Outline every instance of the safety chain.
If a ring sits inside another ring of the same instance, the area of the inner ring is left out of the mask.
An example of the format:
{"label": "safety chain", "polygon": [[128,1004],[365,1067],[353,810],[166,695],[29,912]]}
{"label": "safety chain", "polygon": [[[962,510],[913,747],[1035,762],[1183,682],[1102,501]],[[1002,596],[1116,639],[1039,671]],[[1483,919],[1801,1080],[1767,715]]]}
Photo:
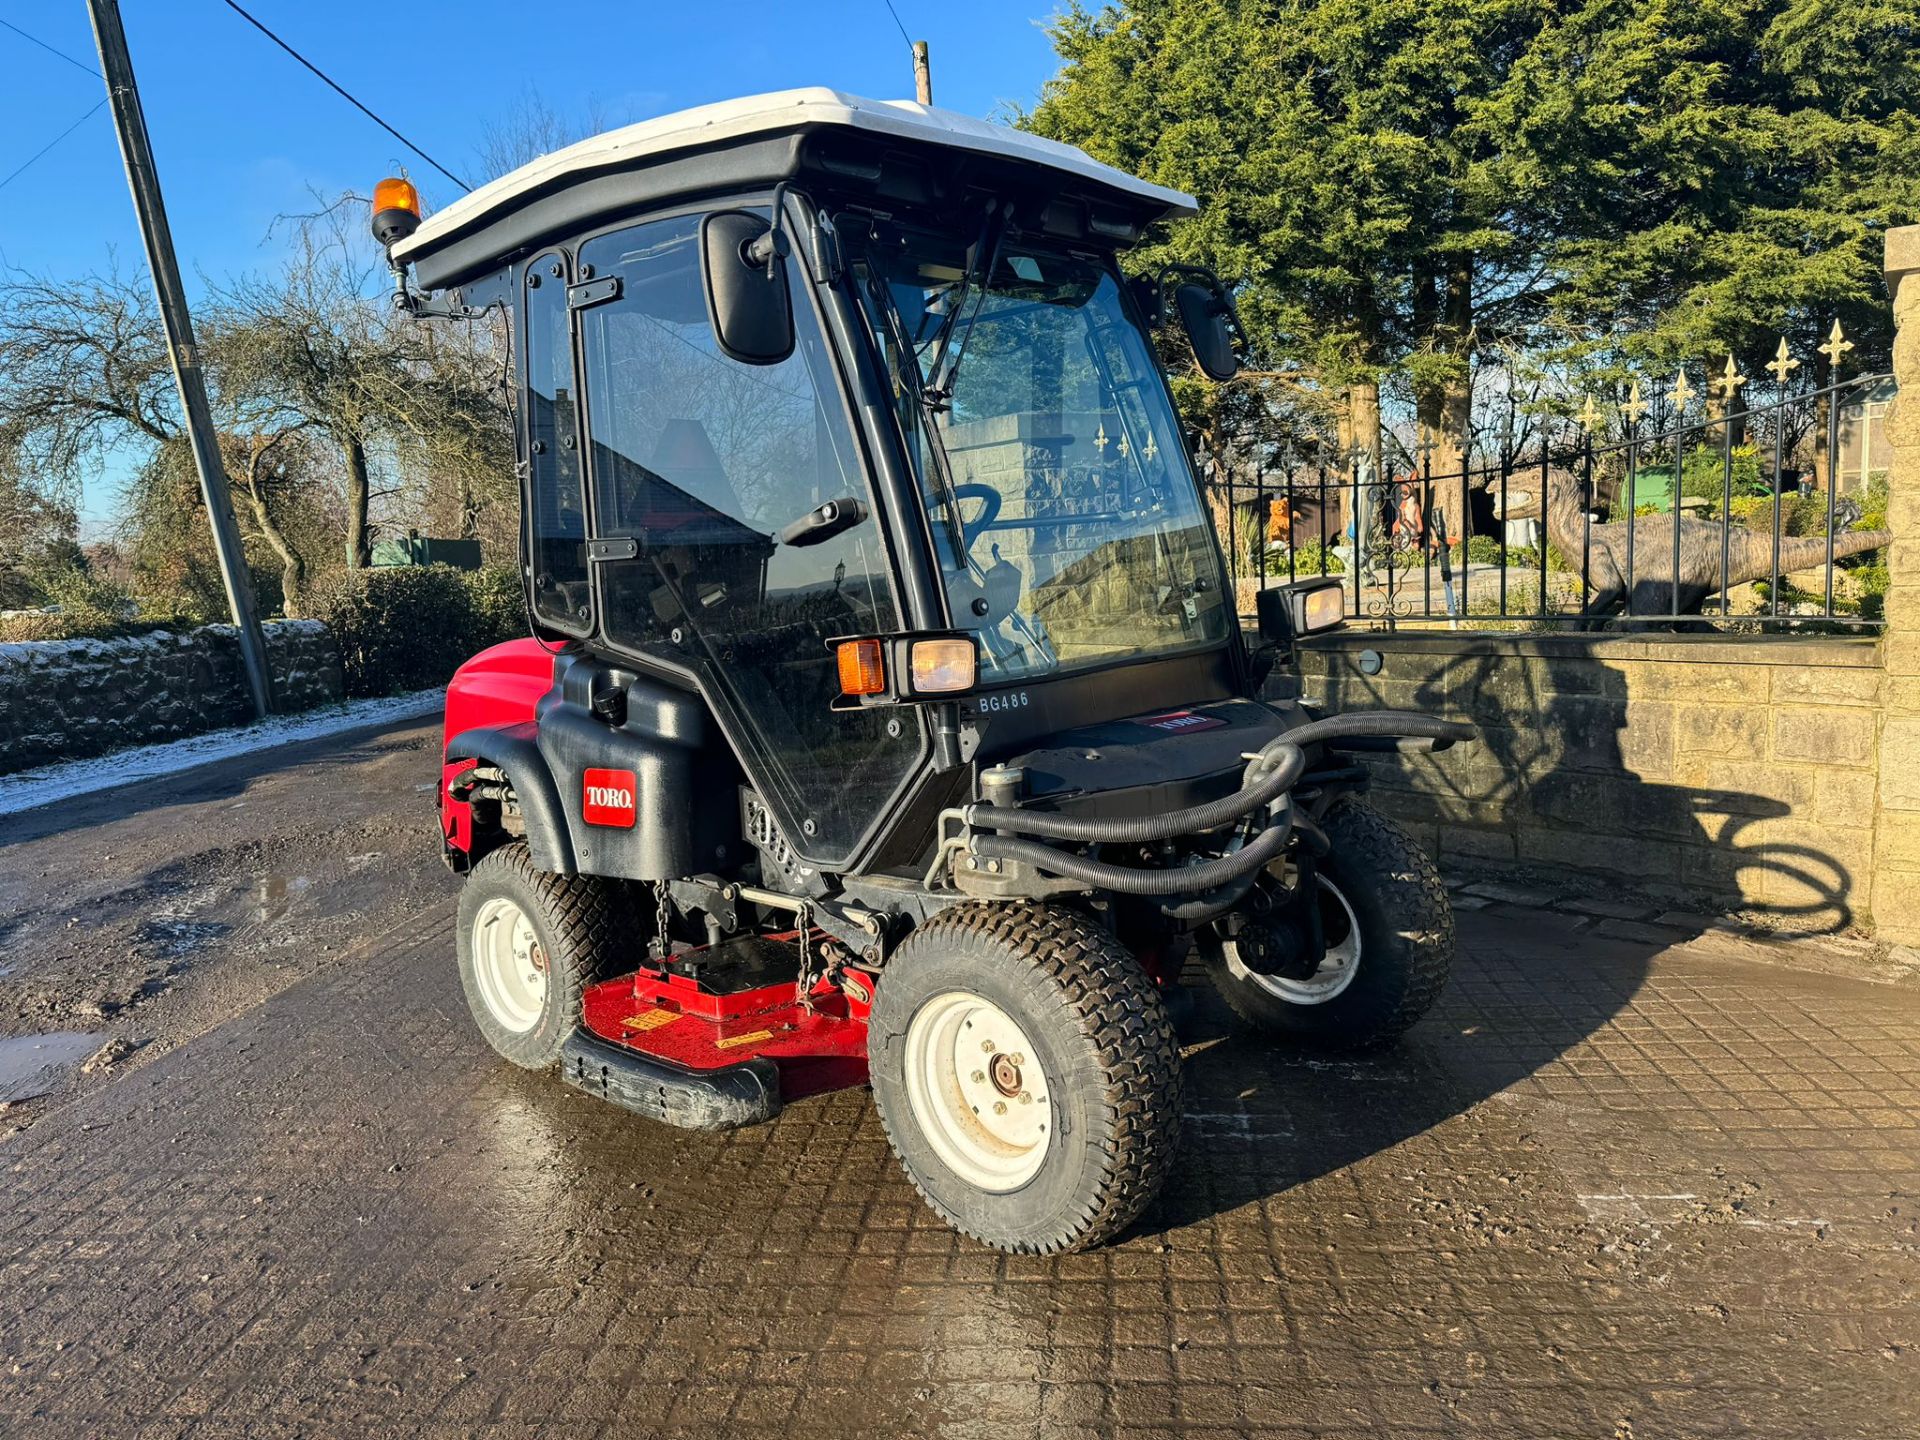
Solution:
{"label": "safety chain", "polygon": [[799,956],[799,968],[797,982],[797,995],[800,1005],[810,1013],[815,1007],[811,992],[815,978],[813,968],[813,954],[810,938],[812,926],[812,905],[803,899],[797,913]]}
{"label": "safety chain", "polygon": [[659,949],[659,958],[663,966],[669,961],[671,954],[671,944],[669,930],[671,911],[668,881],[654,881],[656,900],[656,938]]}

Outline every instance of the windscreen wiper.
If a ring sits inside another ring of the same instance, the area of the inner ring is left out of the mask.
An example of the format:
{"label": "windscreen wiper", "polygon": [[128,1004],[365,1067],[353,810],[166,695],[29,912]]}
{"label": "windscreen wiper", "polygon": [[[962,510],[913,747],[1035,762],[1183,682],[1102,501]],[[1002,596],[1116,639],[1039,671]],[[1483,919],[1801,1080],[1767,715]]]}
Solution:
{"label": "windscreen wiper", "polygon": [[[970,251],[968,269],[962,280],[960,297],[938,336],[935,355],[927,370],[923,394],[929,409],[936,414],[945,413],[950,407],[958,370],[972,329],[985,302],[1008,226],[1008,210],[996,200],[988,201],[980,237]],[[956,345],[953,338],[960,311],[967,308],[969,299],[972,305]]]}

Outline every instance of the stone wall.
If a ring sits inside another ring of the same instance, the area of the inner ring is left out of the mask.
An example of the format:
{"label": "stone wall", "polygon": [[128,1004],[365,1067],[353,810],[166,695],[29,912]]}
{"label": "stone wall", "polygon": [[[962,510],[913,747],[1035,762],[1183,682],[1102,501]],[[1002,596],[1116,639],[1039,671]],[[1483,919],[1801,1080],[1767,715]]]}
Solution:
{"label": "stone wall", "polygon": [[1300,658],[1300,688],[1331,711],[1383,707],[1408,708],[1470,720],[1482,727],[1482,742],[1436,756],[1383,758],[1375,763],[1379,803],[1413,826],[1446,867],[1457,872],[1491,860],[1575,871],[1621,889],[1663,896],[1689,905],[1756,912],[1782,925],[1821,928],[1870,923],[1874,914],[1883,669],[1875,640],[1359,632],[1311,642]]}
{"label": "stone wall", "polygon": [[1894,533],[1888,557],[1891,584],[1886,599],[1886,687],[1880,757],[1875,869],[1879,879],[1876,915],[1881,936],[1903,943],[1920,945],[1920,279],[1920,226],[1892,229],[1886,238],[1885,269],[1894,304],[1895,332],[1893,370],[1899,393],[1888,413],[1885,430],[1893,454],[1889,472],[1888,528]]}
{"label": "stone wall", "polygon": [[[72,640],[0,644],[0,775],[63,759],[97,755],[129,745],[159,741],[246,722],[252,718],[235,629],[221,624],[184,632],[159,632],[107,640]],[[289,713],[343,698],[341,663],[332,636],[319,621],[285,621],[264,626],[278,710]]]}

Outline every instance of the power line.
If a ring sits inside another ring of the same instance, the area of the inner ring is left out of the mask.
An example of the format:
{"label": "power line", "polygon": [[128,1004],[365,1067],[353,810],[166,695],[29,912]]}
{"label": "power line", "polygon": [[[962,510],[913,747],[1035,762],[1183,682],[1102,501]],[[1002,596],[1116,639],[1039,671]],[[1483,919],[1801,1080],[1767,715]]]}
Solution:
{"label": "power line", "polygon": [[104,96],[86,112],[12,172],[0,180],[0,189],[3,189],[76,130],[108,102]]}
{"label": "power line", "polygon": [[903,38],[911,47],[912,41],[894,5],[892,0],[883,0]]}
{"label": "power line", "polygon": [[71,55],[32,35],[4,19],[0,19],[1,26],[42,49],[58,57],[96,79],[102,78],[97,70]]}
{"label": "power line", "polygon": [[429,155],[368,107],[255,17],[233,0],[224,0],[225,4],[338,94],[427,163],[465,191],[471,191],[472,187]]}

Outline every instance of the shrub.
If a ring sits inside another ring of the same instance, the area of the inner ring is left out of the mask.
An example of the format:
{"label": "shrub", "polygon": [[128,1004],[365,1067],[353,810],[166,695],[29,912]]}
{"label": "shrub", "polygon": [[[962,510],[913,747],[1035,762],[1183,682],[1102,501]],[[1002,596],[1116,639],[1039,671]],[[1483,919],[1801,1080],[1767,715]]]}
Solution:
{"label": "shrub", "polygon": [[[1790,491],[1780,496],[1780,522],[1782,537],[1824,535],[1826,522],[1824,495],[1803,495]],[[1733,522],[1770,535],[1774,522],[1774,500],[1764,496],[1737,496],[1731,505]]]}
{"label": "shrub", "polygon": [[0,642],[112,637],[143,630],[168,627],[166,621],[140,620],[138,605],[123,587],[89,569],[83,561],[39,571],[31,577],[36,602],[57,609],[16,614],[0,620]]}
{"label": "shrub", "polygon": [[473,571],[458,572],[467,588],[473,614],[475,649],[525,636],[528,632],[525,592],[519,571],[510,566],[492,566]]}
{"label": "shrub", "polygon": [[[1316,540],[1292,546],[1292,571],[1296,578],[1316,577],[1323,574],[1336,575],[1345,573],[1345,564],[1332,547],[1324,547]],[[1289,574],[1289,556],[1286,549],[1274,549],[1267,554],[1265,570],[1268,575],[1284,578]]]}
{"label": "shrub", "polygon": [[[1498,565],[1502,559],[1500,542],[1495,536],[1484,534],[1477,534],[1469,537],[1464,544],[1465,560],[1478,565]],[[1460,543],[1452,546],[1452,558],[1457,565],[1460,561],[1463,547]]]}
{"label": "shrub", "polygon": [[485,647],[525,633],[518,574],[510,568],[464,572],[443,565],[367,569],[330,574],[312,587],[305,606],[310,615],[328,625],[340,649],[347,692],[355,696],[388,694],[443,685],[460,663]]}
{"label": "shrub", "polygon": [[[1698,445],[1687,453],[1682,466],[1681,493],[1685,496],[1723,503],[1727,492],[1726,453],[1720,446]],[[1753,443],[1733,446],[1731,492],[1734,497],[1765,495],[1770,492],[1770,480],[1763,475],[1758,449]]]}

